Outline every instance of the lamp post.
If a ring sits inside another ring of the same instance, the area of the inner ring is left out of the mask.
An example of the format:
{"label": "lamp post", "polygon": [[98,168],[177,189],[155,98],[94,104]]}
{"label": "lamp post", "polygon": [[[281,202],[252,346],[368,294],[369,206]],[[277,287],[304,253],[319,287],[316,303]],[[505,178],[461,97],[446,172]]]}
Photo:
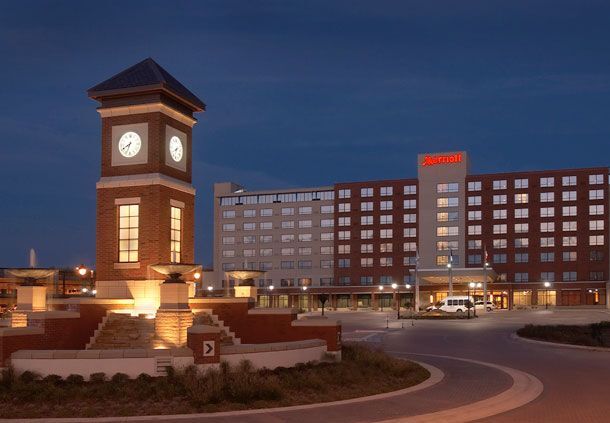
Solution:
{"label": "lamp post", "polygon": [[395,283],[392,283],[392,288],[395,292],[396,301],[397,315],[397,320],[401,319],[400,318],[400,293],[398,287],[399,286]]}
{"label": "lamp post", "polygon": [[545,309],[548,310],[548,303],[549,289],[551,285],[552,284],[548,281],[545,281],[543,284],[545,288]]}
{"label": "lamp post", "polygon": [[471,304],[470,301],[470,290],[475,288],[476,284],[474,282],[470,282],[468,285],[468,300],[467,300],[469,304],[467,305],[467,311],[468,315],[467,318],[470,319],[470,307],[468,307],[468,305],[474,306],[474,304]]}
{"label": "lamp post", "polygon": [[381,285],[379,285],[378,288],[379,292],[378,297],[378,301],[380,309],[380,311],[383,311],[383,306],[381,300],[381,292],[383,291],[384,287]]}
{"label": "lamp post", "polygon": [[89,293],[89,289],[85,286],[85,277],[88,273],[88,269],[82,264],[80,264],[80,265],[75,268],[77,269],[75,269],[77,273],[81,278],[81,283],[82,287],[81,291],[85,294]]}
{"label": "lamp post", "polygon": [[201,277],[201,273],[199,272],[195,272],[193,275],[195,280],[194,284],[195,290],[195,296],[197,296],[197,291],[198,281],[199,281]]}
{"label": "lamp post", "polygon": [[309,300],[309,296],[307,295],[307,291],[308,287],[305,285],[301,287],[304,295],[307,300],[308,308],[310,308],[310,304],[311,305]]}
{"label": "lamp post", "polygon": [[[487,311],[488,294],[487,289],[487,269],[489,265],[489,264],[485,258],[484,266],[484,270],[483,291],[483,301],[484,305],[483,310],[485,314]],[[485,257],[487,255],[486,251],[485,253]]]}
{"label": "lamp post", "polygon": [[274,289],[274,285],[269,285],[268,290],[269,288],[269,292],[270,304],[271,308],[274,308],[274,298],[272,294]]}
{"label": "lamp post", "polygon": [[[484,285],[483,284],[479,282],[475,284],[477,289],[482,289],[480,288]],[[476,300],[474,305],[473,303],[474,311],[474,316],[477,317],[476,302]],[[487,305],[485,302],[484,304],[484,308],[486,311],[487,307]],[[474,296],[475,294],[473,291],[473,299],[474,301]]]}
{"label": "lamp post", "polygon": [[453,296],[453,291],[452,272],[452,264],[450,261],[448,264],[447,262],[448,274],[448,296]]}

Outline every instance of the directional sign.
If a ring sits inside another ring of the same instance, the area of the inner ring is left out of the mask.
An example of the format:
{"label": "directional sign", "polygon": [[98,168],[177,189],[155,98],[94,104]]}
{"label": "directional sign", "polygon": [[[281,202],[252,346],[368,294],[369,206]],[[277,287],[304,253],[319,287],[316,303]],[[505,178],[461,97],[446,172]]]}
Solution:
{"label": "directional sign", "polygon": [[209,356],[214,356],[215,354],[215,341],[213,340],[207,340],[203,342],[203,355],[204,357]]}

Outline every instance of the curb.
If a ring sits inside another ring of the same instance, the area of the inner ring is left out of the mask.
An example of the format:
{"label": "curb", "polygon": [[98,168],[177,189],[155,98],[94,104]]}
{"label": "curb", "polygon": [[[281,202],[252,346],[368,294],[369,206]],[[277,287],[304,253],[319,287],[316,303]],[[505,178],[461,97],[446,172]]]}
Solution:
{"label": "curb", "polygon": [[101,422],[156,421],[199,419],[245,416],[278,412],[285,412],[344,405],[364,402],[381,400],[415,392],[429,388],[437,384],[443,380],[445,376],[444,372],[438,368],[429,364],[413,360],[409,360],[420,365],[430,372],[430,377],[424,381],[416,385],[400,390],[368,396],[336,401],[283,407],[253,409],[234,411],[207,413],[164,415],[125,416],[87,418],[45,418],[23,419],[0,419],[0,422],[21,423],[34,422],[39,423],[88,422],[103,423]]}
{"label": "curb", "polygon": [[606,352],[610,352],[610,348],[604,347],[595,347],[591,346],[577,345],[562,343],[548,341],[544,341],[522,337],[515,332],[514,332],[509,336],[513,339],[525,342],[536,344],[543,346],[548,346],[552,347],[570,349],[574,349],[588,351]]}

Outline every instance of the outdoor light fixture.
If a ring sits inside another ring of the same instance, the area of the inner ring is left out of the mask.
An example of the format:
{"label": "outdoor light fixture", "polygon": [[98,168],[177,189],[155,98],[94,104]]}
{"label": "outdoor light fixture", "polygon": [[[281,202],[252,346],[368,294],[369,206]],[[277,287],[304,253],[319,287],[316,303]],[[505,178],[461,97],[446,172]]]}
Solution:
{"label": "outdoor light fixture", "polygon": [[86,288],[82,288],[82,290],[80,290],[84,293],[87,293],[88,291],[88,289]]}
{"label": "outdoor light fixture", "polygon": [[379,290],[382,291],[383,291],[383,286],[381,285],[379,285]]}
{"label": "outdoor light fixture", "polygon": [[546,281],[545,283],[544,281],[544,286],[545,288],[549,288],[551,284],[549,283],[551,282]]}
{"label": "outdoor light fixture", "polygon": [[396,289],[397,288],[397,284],[396,283],[392,283],[391,285],[392,289]]}
{"label": "outdoor light fixture", "polygon": [[307,289],[307,286],[303,286],[302,289],[304,291],[308,290]]}
{"label": "outdoor light fixture", "polygon": [[213,291],[213,286],[208,286],[207,290],[208,288],[208,291],[211,291],[209,292]]}
{"label": "outdoor light fixture", "polygon": [[274,285],[271,285],[267,288],[271,291],[275,290],[274,289]]}
{"label": "outdoor light fixture", "polygon": [[201,277],[201,273],[197,272],[195,272],[194,275],[195,280],[199,280]]}
{"label": "outdoor light fixture", "polygon": [[91,291],[93,295],[96,295],[97,293],[97,289],[96,291],[95,289]]}
{"label": "outdoor light fixture", "polygon": [[87,269],[84,265],[80,264],[82,265],[77,266],[76,269],[79,275],[81,276],[85,276],[87,273]]}
{"label": "outdoor light fixture", "polygon": [[410,284],[406,284],[405,287],[407,289],[411,289],[411,285]]}

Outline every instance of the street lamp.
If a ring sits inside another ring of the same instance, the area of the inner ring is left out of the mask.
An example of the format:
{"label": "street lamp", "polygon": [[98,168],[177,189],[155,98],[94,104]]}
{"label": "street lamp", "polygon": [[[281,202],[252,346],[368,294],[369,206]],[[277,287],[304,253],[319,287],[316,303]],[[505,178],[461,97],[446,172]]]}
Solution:
{"label": "street lamp", "polygon": [[272,309],[274,306],[274,298],[272,294],[274,289],[274,285],[270,285],[268,286],[270,301],[270,305]]}
{"label": "street lamp", "polygon": [[548,304],[549,290],[547,290],[551,287],[551,283],[549,281],[545,281],[543,284],[546,289],[545,290],[545,309],[549,310],[548,309]]}
{"label": "street lamp", "polygon": [[[489,266],[489,264],[486,260],[484,263],[484,271],[483,292],[483,301],[484,305],[483,310],[485,314],[487,311],[487,301],[488,297],[487,286],[487,270]],[[487,256],[487,252],[485,250],[485,256]],[[476,313],[476,308],[475,311]]]}
{"label": "street lamp", "polygon": [[[381,295],[379,293],[378,303],[379,301],[380,311],[383,311],[383,307],[381,299]],[[381,285],[380,286],[379,284],[378,289],[380,293],[383,291],[384,287]]]}
{"label": "street lamp", "polygon": [[448,294],[449,296],[453,296],[453,292],[452,273],[452,263],[450,262],[447,263],[448,275]]}
{"label": "street lamp", "polygon": [[[468,303],[470,303],[470,292],[471,288],[473,291],[474,289],[476,286],[477,285],[473,282],[470,282],[468,285]],[[470,319],[470,307],[467,306],[468,317],[466,318]],[[472,307],[475,307],[474,302],[468,305],[472,305]],[[476,311],[475,312],[476,314]]]}
{"label": "street lamp", "polygon": [[396,283],[392,283],[391,286],[392,288],[395,292],[396,301],[397,315],[397,320],[401,319],[400,318],[400,295],[399,291],[398,286]]}

